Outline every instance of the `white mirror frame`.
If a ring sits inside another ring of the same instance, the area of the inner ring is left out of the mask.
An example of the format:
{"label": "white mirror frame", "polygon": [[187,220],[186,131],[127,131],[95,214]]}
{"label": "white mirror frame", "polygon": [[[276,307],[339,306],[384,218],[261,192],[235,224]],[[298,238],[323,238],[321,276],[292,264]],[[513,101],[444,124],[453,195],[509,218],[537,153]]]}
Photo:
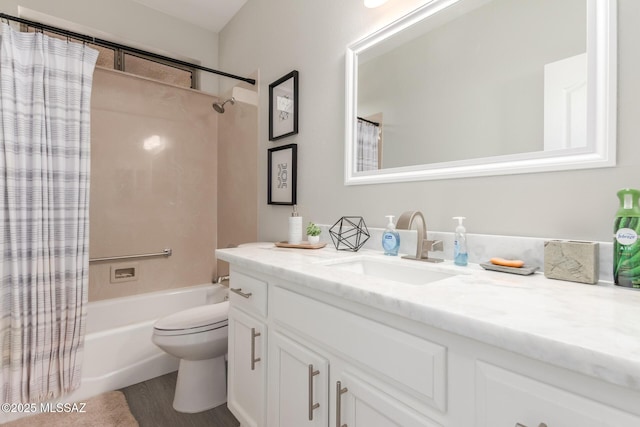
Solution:
{"label": "white mirror frame", "polygon": [[355,143],[357,136],[357,100],[358,54],[416,23],[462,0],[434,0],[347,47],[346,58],[345,185],[355,185],[500,175],[607,167],[616,166],[617,72],[617,0],[587,0],[587,47],[588,67],[587,144],[586,148],[527,153],[386,169],[364,172],[356,172]]}

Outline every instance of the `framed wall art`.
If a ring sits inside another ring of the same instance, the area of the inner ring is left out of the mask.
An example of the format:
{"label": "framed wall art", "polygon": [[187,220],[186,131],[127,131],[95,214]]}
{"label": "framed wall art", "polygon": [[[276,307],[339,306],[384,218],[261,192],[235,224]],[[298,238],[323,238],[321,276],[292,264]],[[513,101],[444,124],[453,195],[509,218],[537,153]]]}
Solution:
{"label": "framed wall art", "polygon": [[297,144],[290,144],[284,146],[268,149],[268,204],[279,205],[292,205],[296,204],[297,158]]}
{"label": "framed wall art", "polygon": [[274,141],[298,133],[298,71],[295,70],[269,85],[269,140]]}

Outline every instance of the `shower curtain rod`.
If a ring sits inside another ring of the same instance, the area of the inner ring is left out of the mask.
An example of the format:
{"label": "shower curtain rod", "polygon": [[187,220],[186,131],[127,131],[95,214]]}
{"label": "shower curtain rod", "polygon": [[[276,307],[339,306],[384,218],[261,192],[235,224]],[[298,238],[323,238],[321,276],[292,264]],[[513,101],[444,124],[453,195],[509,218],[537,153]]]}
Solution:
{"label": "shower curtain rod", "polygon": [[243,81],[255,85],[257,80],[239,76],[180,60],[117,43],[74,32],[60,28],[12,16],[4,13],[0,13],[0,19],[4,19],[24,24],[38,29],[50,31],[92,43],[106,46],[117,49],[123,49],[129,52],[145,56],[183,66],[192,68],[226,77]]}

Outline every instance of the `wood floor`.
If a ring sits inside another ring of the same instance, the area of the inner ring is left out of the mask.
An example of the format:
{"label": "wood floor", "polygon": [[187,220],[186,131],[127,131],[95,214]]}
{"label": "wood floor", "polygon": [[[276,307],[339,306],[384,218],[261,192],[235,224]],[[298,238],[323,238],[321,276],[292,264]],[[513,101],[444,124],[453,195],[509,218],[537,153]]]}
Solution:
{"label": "wood floor", "polygon": [[141,427],[238,427],[239,423],[224,404],[210,410],[195,414],[186,414],[175,411],[172,406],[174,391],[178,372],[175,372],[121,389],[125,395],[132,413]]}

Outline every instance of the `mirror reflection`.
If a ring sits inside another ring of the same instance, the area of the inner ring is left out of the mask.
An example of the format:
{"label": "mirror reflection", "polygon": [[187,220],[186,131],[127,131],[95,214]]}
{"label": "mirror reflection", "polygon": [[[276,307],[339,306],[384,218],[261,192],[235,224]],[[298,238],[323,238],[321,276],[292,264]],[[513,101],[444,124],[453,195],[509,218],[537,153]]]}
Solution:
{"label": "mirror reflection", "polygon": [[533,172],[615,166],[616,57],[615,0],[433,0],[399,20],[347,47],[345,184],[357,184]]}
{"label": "mirror reflection", "polygon": [[460,1],[441,11],[437,15],[414,26],[411,31],[397,34],[358,55],[357,127],[358,147],[357,171],[361,171],[586,146],[586,47],[586,0],[507,0],[479,1]]}

